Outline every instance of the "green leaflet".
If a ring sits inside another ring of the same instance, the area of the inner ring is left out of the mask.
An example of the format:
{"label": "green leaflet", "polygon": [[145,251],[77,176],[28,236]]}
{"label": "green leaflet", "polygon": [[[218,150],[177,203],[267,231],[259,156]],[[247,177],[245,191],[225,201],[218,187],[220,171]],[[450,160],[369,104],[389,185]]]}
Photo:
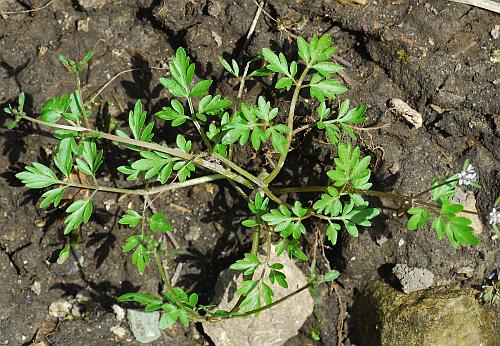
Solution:
{"label": "green leaflet", "polygon": [[24,171],[16,174],[16,178],[18,178],[26,187],[36,189],[47,187],[55,184],[59,183],[59,180],[53,171],[48,167],[40,163],[35,162],[30,166],[26,166]]}
{"label": "green leaflet", "polygon": [[73,230],[78,228],[82,223],[87,224],[92,212],[93,205],[91,200],[77,200],[70,205],[65,211],[69,214],[64,221],[66,225],[64,230],[64,234],[67,234]]}

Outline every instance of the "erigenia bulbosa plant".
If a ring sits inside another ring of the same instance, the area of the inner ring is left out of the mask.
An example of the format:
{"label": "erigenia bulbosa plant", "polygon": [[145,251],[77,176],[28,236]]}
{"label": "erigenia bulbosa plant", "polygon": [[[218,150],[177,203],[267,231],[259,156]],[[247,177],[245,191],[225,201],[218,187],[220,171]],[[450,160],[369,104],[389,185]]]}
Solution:
{"label": "erigenia bulbosa plant", "polygon": [[[153,115],[158,119],[156,127],[139,99],[129,114],[127,126],[105,126],[98,121],[91,105],[97,96],[83,97],[79,75],[92,57],[91,51],[79,62],[60,56],[61,63],[75,79],[75,88],[72,94],[55,96],[42,105],[39,117],[32,117],[23,110],[24,94],[20,93],[18,105],[4,109],[12,118],[8,124],[11,129],[20,121],[28,121],[54,130],[53,135],[58,141],[50,163],[33,163],[16,175],[29,189],[43,189],[40,207],[65,205],[66,216],[63,232],[67,240],[59,254],[61,262],[68,258],[71,249],[82,237],[80,227],[90,221],[94,208],[94,196],[102,191],[141,196],[144,200],[142,210],[125,210],[118,223],[129,227],[130,235],[122,246],[139,273],[144,274],[151,263],[157,266],[163,283],[161,292],[127,293],[118,297],[119,301],[133,301],[144,305],[146,311],[161,310],[160,328],[166,328],[178,321],[185,325],[192,321],[216,322],[222,319],[253,315],[267,309],[306,289],[314,290],[319,284],[337,279],[339,271],[319,273],[316,265],[316,251],[306,252],[303,241],[310,231],[310,219],[318,219],[323,225],[322,233],[335,246],[340,231],[356,238],[362,228],[371,226],[380,211],[372,206],[366,197],[389,198],[400,202],[402,214],[409,215],[407,229],[413,231],[424,227],[428,219],[439,238],[447,237],[452,246],[478,244],[462,205],[451,201],[459,185],[479,187],[473,166],[465,162],[463,172],[448,178],[434,181],[431,187],[412,196],[371,190],[371,156],[363,154],[356,144],[356,126],[364,122],[367,105],[353,106],[344,96],[348,90],[335,76],[343,67],[331,61],[336,52],[329,34],[307,40],[297,37],[298,61],[288,61],[284,54],[264,48],[261,55],[242,68],[234,61],[219,60],[229,75],[240,82],[239,95],[234,99],[211,93],[213,80],[194,81],[196,66],[180,47],[171,58],[168,68],[168,76],[159,80],[170,96],[169,104]],[[231,265],[232,269],[241,271],[244,278],[236,292],[240,299],[231,310],[218,310],[198,304],[198,294],[172,286],[161,260],[170,249],[164,235],[174,231],[167,210],[150,213],[148,207],[153,196],[167,190],[177,189],[224,179],[248,203],[248,217],[241,222],[243,231],[251,233],[251,251]],[[337,154],[333,160],[323,163],[323,171],[329,181],[326,186],[284,186],[275,182],[286,165],[295,138],[305,130],[320,131]],[[268,264],[269,255],[263,259],[257,255],[261,249],[273,249],[277,256],[285,256],[311,264],[306,285],[279,299],[274,298],[274,286],[289,287],[281,263]],[[128,149],[128,162],[117,169],[126,179],[144,184],[139,188],[121,188],[106,184],[98,179],[105,159],[102,148],[105,142]],[[245,82],[250,79],[272,81],[271,85],[289,100],[288,109],[279,109],[262,95],[252,104],[243,103],[241,98]],[[234,159],[236,146],[247,146],[257,153],[270,152],[274,164],[257,172],[249,170]],[[181,125],[191,125],[199,137],[177,133],[173,147],[162,144],[167,138],[160,137],[156,128],[167,126],[177,129]],[[306,102],[314,112],[311,123],[300,123],[307,118],[297,112],[298,104]],[[316,199],[305,201],[291,198],[305,192],[316,193]],[[496,233],[499,216],[495,208],[489,218]],[[199,141],[198,150],[193,150],[193,141]],[[86,195],[73,192],[87,190]]]}

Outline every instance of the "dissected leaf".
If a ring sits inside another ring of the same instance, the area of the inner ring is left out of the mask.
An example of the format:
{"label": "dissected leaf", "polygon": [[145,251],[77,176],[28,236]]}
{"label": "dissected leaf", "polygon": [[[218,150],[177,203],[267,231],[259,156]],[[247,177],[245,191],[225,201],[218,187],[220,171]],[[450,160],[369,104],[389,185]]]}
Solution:
{"label": "dissected leaf", "polygon": [[67,234],[73,230],[78,228],[82,223],[86,224],[88,222],[92,212],[93,205],[91,200],[77,200],[70,205],[65,211],[69,214],[64,221],[66,225],[64,230],[64,234]]}
{"label": "dissected leaf", "polygon": [[35,162],[30,166],[26,166],[24,171],[16,174],[16,178],[18,178],[26,187],[36,189],[47,187],[51,185],[59,183],[59,180],[53,171],[48,167],[40,163]]}

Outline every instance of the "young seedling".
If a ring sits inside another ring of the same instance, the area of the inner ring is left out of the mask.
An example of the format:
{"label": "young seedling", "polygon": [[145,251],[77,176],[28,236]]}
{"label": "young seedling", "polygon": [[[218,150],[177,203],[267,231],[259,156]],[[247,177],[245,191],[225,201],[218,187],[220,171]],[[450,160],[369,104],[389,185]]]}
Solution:
{"label": "young seedling", "polygon": [[[38,119],[24,113],[24,93],[19,95],[18,106],[4,109],[14,118],[7,124],[10,129],[23,119],[56,130],[52,133],[59,141],[53,156],[53,166],[35,162],[16,175],[29,189],[45,189],[39,207],[58,206],[64,198],[70,199],[63,232],[67,238],[59,257],[65,261],[72,245],[80,236],[79,227],[89,222],[94,208],[94,196],[101,191],[144,196],[146,200],[163,191],[219,180],[227,180],[248,203],[249,217],[241,223],[252,236],[252,249],[230,267],[242,272],[244,278],[236,292],[240,298],[233,308],[227,311],[217,310],[198,304],[198,295],[171,285],[161,260],[168,250],[163,236],[174,229],[163,211],[149,215],[145,201],[142,210],[127,210],[118,222],[130,228],[131,234],[123,245],[123,252],[130,252],[133,264],[142,275],[152,262],[156,265],[163,284],[161,295],[145,293],[128,293],[117,297],[119,301],[133,301],[145,306],[146,311],[162,310],[160,328],[167,328],[178,321],[187,326],[190,321],[216,322],[223,319],[248,316],[264,311],[307,289],[315,289],[320,283],[336,280],[341,274],[335,270],[321,274],[316,268],[316,251],[306,252],[303,240],[309,232],[309,219],[319,219],[324,225],[324,235],[334,246],[341,231],[357,238],[362,227],[370,227],[380,211],[372,206],[366,197],[389,198],[401,203],[401,213],[409,215],[407,229],[414,232],[430,221],[439,238],[447,237],[453,247],[479,243],[462,206],[451,201],[459,185],[478,187],[475,169],[466,161],[462,172],[443,180],[435,180],[431,187],[412,196],[371,190],[371,156],[363,156],[360,148],[355,145],[357,124],[365,122],[367,105],[352,107],[348,99],[335,103],[348,90],[335,76],[343,67],[330,61],[336,52],[329,35],[306,39],[297,37],[298,61],[288,61],[284,54],[264,48],[260,57],[248,63],[243,71],[235,60],[221,62],[229,74],[241,81],[237,102],[210,92],[212,80],[194,81],[195,67],[183,48],[178,48],[169,63],[169,75],[159,81],[172,96],[169,104],[155,114],[162,126],[190,125],[196,130],[202,145],[201,149],[193,150],[192,139],[178,133],[174,146],[164,145],[138,99],[129,114],[127,130],[104,131],[98,126],[89,101],[82,94],[79,74],[93,55],[90,51],[80,62],[60,57],[61,63],[75,79],[75,90],[69,95],[54,96],[43,105]],[[314,127],[323,133],[338,155],[333,161],[324,163],[324,173],[329,182],[327,186],[278,186],[274,183],[286,164],[293,140],[300,132]],[[129,181],[146,181],[146,188],[124,188],[104,185],[98,178],[104,160],[102,148],[104,140],[130,150],[129,162],[117,169]],[[289,287],[282,263],[269,264],[269,252],[273,243],[277,256],[286,256],[311,263],[311,272],[306,285],[279,299],[275,299],[274,286]],[[280,110],[262,95],[258,97],[255,104],[240,102],[245,80],[266,77],[275,78],[274,88],[285,91],[290,101],[287,111]],[[273,167],[264,167],[256,175],[234,160],[234,147],[246,145],[256,152],[271,151],[275,160]],[[300,125],[296,113],[306,91],[316,111],[312,122]],[[291,199],[291,193],[318,192],[313,202]],[[498,233],[498,200],[488,220]],[[257,256],[261,247],[267,249],[268,256],[264,260]],[[264,68],[249,70],[255,61],[263,61]],[[69,190],[90,190],[89,194],[70,194]]]}

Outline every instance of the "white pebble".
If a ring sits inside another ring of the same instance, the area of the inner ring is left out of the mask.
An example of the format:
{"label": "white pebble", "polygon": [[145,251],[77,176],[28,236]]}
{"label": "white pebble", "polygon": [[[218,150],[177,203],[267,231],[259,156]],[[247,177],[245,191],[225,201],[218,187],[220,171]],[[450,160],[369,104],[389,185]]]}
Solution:
{"label": "white pebble", "polygon": [[114,334],[120,338],[123,338],[126,334],[127,333],[126,329],[120,326],[114,326],[110,328],[110,331]]}
{"label": "white pebble", "polygon": [[41,292],[41,283],[37,281],[34,281],[30,288],[31,288],[32,291],[37,295],[39,295]]}
{"label": "white pebble", "polygon": [[123,320],[125,316],[125,311],[123,308],[116,304],[115,303],[112,307],[114,314],[115,312],[116,320],[119,322]]}

